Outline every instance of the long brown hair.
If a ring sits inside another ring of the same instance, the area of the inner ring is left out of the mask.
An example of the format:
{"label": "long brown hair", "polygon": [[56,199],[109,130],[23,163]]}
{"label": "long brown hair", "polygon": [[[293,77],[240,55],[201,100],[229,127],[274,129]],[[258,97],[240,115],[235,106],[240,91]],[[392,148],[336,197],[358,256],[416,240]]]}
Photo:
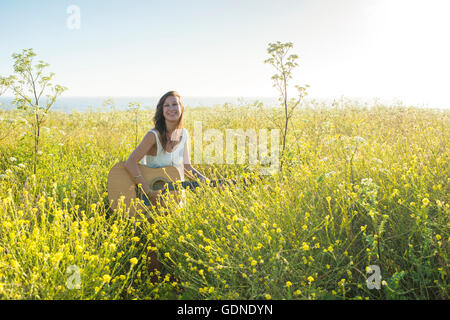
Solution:
{"label": "long brown hair", "polygon": [[181,107],[181,114],[177,125],[175,130],[183,128],[183,124],[184,106],[181,100],[181,97],[178,92],[174,91],[169,91],[162,96],[159,101],[157,105],[155,114],[153,119],[155,127],[161,136],[161,143],[164,150],[168,141],[166,136],[167,134],[167,129],[163,112],[164,103],[167,97],[172,96],[178,98],[179,103]]}

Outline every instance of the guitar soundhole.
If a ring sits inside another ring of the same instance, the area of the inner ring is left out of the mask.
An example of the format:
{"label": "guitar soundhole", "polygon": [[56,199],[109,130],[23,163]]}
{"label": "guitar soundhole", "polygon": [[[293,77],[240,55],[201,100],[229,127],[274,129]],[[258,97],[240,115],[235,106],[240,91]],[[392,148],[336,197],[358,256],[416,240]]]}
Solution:
{"label": "guitar soundhole", "polygon": [[165,185],[167,182],[167,181],[159,179],[159,180],[154,181],[152,185],[151,186],[152,189],[155,190],[159,190],[164,189]]}

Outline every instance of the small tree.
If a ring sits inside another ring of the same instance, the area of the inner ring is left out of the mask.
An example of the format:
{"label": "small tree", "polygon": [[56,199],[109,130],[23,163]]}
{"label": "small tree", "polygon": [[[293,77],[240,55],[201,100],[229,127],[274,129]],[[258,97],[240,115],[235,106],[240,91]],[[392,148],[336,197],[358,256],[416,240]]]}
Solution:
{"label": "small tree", "polygon": [[295,109],[307,94],[306,89],[310,86],[301,87],[295,84],[295,87],[298,91],[298,96],[297,100],[293,99],[292,103],[288,103],[288,82],[292,77],[292,71],[298,64],[296,63],[297,55],[293,54],[286,57],[289,51],[293,46],[292,42],[282,43],[278,41],[275,43],[269,43],[267,51],[271,57],[265,60],[264,63],[268,63],[275,67],[277,73],[270,78],[274,80],[274,85],[279,91],[280,95],[279,100],[284,110],[284,115],[283,124],[280,126],[283,133],[283,137],[280,167],[280,171],[282,170],[284,159],[284,154],[286,146],[286,140],[289,120],[292,116]]}
{"label": "small tree", "polygon": [[106,113],[107,124],[105,126],[110,130],[113,128],[115,121],[113,120],[117,119],[116,110],[116,105],[114,99],[110,98],[106,98],[108,99],[104,100],[103,105],[104,110]]}
{"label": "small tree", "polygon": [[[54,73],[44,74],[45,69],[50,65],[41,60],[37,64],[33,64],[33,59],[36,55],[32,49],[23,49],[21,53],[14,53],[12,56],[14,60],[14,71],[16,75],[17,83],[13,87],[15,98],[14,102],[19,110],[24,110],[26,114],[32,117],[34,144],[34,160],[33,173],[36,174],[37,162],[39,151],[40,133],[40,129],[45,117],[56,100],[58,96],[62,94],[67,88],[57,85],[52,85],[50,82],[54,76]],[[45,103],[45,107],[41,105],[41,98],[43,94],[46,94],[47,99]]]}
{"label": "small tree", "polygon": [[128,106],[128,110],[134,115],[133,120],[135,124],[135,147],[137,146],[138,142],[138,118],[139,112],[141,109],[142,103],[134,101],[133,102],[129,102]]}
{"label": "small tree", "polygon": [[110,98],[109,98],[105,100],[104,100],[103,105],[106,109],[110,109],[107,111],[115,111],[116,108],[114,99]]}
{"label": "small tree", "polygon": [[[6,77],[0,76],[0,96],[1,96],[6,93],[8,89],[12,87],[14,83],[15,77],[13,76]],[[4,139],[8,136],[10,132],[12,132],[15,128],[16,121],[10,120],[5,120],[9,127],[7,128],[6,132],[0,132],[0,141]],[[4,119],[0,119],[1,122]],[[1,102],[0,105],[1,107]]]}

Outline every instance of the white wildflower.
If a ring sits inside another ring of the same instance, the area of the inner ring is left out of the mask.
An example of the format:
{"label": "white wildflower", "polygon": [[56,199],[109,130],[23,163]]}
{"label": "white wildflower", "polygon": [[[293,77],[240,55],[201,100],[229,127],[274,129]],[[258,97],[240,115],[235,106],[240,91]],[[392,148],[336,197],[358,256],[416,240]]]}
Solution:
{"label": "white wildflower", "polygon": [[347,145],[349,146],[345,146],[344,149],[344,150],[355,149],[356,147],[352,145]]}
{"label": "white wildflower", "polygon": [[356,137],[353,137],[356,142],[366,144],[367,142],[365,139],[359,136],[354,136]]}
{"label": "white wildflower", "polygon": [[375,158],[370,159],[373,161],[379,164],[382,164],[383,163],[382,160],[379,159],[374,157]]}
{"label": "white wildflower", "polygon": [[326,172],[325,177],[329,177],[337,173],[334,171],[332,171],[327,173]]}
{"label": "white wildflower", "polygon": [[10,156],[9,161],[14,162],[18,160],[14,157],[11,157]]}

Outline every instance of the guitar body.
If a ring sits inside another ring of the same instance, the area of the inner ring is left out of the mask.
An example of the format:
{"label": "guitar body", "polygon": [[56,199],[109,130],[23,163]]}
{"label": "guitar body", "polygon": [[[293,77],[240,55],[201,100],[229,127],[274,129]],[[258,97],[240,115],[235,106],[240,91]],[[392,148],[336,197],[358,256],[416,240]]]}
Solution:
{"label": "guitar body", "polygon": [[[108,183],[107,183],[109,203],[113,210],[117,208],[122,196],[123,198],[123,203],[125,206],[126,214],[131,217],[136,217],[137,210],[141,209],[144,213],[150,204],[146,198],[142,196],[143,192],[142,190],[138,190],[136,184],[125,167],[125,162],[119,162],[112,167],[108,175]],[[137,164],[145,181],[152,191],[163,190],[168,183],[174,183],[181,180],[181,176],[179,171],[176,167],[170,166],[159,168],[152,168],[139,164]],[[178,203],[181,201],[180,196],[180,190],[169,190],[168,192],[173,195]],[[135,201],[140,198],[143,201]],[[151,204],[156,206],[156,202]]]}

